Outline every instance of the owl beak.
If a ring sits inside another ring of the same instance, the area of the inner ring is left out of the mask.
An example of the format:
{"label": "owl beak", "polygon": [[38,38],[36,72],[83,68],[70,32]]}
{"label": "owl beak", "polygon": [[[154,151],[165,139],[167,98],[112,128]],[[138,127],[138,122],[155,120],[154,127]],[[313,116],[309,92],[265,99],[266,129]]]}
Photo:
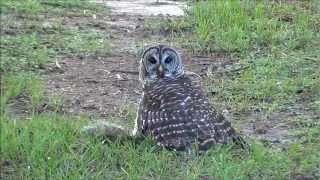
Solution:
{"label": "owl beak", "polygon": [[158,74],[161,78],[164,77],[164,71],[162,66],[160,65],[158,69]]}

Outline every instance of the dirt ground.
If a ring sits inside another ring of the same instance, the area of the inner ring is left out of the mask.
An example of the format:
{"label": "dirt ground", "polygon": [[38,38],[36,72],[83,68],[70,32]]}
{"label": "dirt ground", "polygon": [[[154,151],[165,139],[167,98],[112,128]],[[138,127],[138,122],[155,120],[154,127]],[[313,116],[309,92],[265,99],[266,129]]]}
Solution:
{"label": "dirt ground", "polygon": [[[46,88],[46,93],[50,96],[57,96],[63,99],[62,111],[66,113],[79,114],[84,114],[89,116],[94,120],[103,120],[111,116],[119,116],[119,107],[124,104],[130,104],[137,107],[141,92],[138,75],[139,51],[143,46],[153,42],[159,42],[175,46],[177,45],[172,38],[166,33],[159,31],[155,31],[147,27],[145,22],[150,21],[154,21],[165,18],[175,19],[175,14],[169,15],[162,15],[156,14],[158,7],[160,9],[169,5],[181,9],[186,5],[179,3],[167,1],[161,4],[151,3],[147,3],[146,6],[152,8],[153,12],[147,11],[144,15],[143,7],[137,10],[125,9],[137,1],[128,1],[126,5],[122,4],[117,6],[111,6],[112,1],[107,3],[112,8],[112,13],[104,17],[97,16],[93,21],[83,21],[83,19],[64,19],[64,25],[76,28],[81,28],[90,25],[96,28],[109,37],[110,48],[105,52],[90,56],[65,57],[57,60],[61,68],[54,67],[57,65],[52,65],[43,75]],[[237,119],[244,119],[246,115],[236,115],[231,113],[231,121],[240,124],[240,131],[244,134],[270,143],[285,144],[297,137],[297,132],[291,130],[292,127],[286,123],[287,119],[295,115],[296,111],[293,109],[284,112],[276,117],[270,117],[263,121],[259,120],[262,114],[252,115],[248,115],[248,120],[243,123],[237,121]],[[186,49],[178,49],[183,55],[183,60],[187,70],[194,72],[201,75],[205,79],[208,67],[212,66],[223,67],[237,62],[237,58],[225,55],[199,56],[190,55]],[[104,3],[102,0],[98,3]]]}
{"label": "dirt ground", "polygon": [[[69,113],[84,113],[96,117],[106,117],[117,112],[120,105],[127,103],[137,105],[141,92],[138,76],[139,52],[144,45],[159,42],[167,44],[175,44],[168,34],[150,29],[145,26],[145,21],[155,21],[160,19],[169,18],[174,19],[174,16],[162,15],[149,15],[150,12],[138,14],[136,12],[132,14],[126,13],[119,12],[117,7],[111,14],[105,17],[98,17],[94,22],[83,22],[82,19],[65,19],[65,26],[71,26],[74,28],[80,28],[86,26],[91,25],[103,31],[109,39],[111,47],[106,52],[93,56],[70,57],[57,60],[61,68],[51,67],[44,75],[46,80],[47,92],[49,94],[63,97],[64,105],[63,109]],[[188,56],[186,50],[182,49],[177,49],[184,55],[184,62],[187,70],[204,75],[208,66],[213,63],[220,63],[224,61],[231,61],[231,59],[222,55],[210,57],[198,56],[192,57]],[[149,4],[151,6],[161,6]]]}

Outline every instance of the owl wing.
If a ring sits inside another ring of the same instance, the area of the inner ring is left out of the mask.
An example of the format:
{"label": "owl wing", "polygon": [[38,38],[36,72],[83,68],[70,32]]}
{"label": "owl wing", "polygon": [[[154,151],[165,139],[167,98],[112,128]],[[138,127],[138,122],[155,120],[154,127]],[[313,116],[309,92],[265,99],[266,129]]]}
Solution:
{"label": "owl wing", "polygon": [[213,145],[216,144],[226,144],[232,142],[240,146],[244,149],[250,149],[249,145],[240,134],[236,132],[234,128],[232,127],[230,122],[226,120],[224,116],[213,108],[208,101],[208,99],[202,94],[200,94],[201,97],[197,97],[198,101],[195,104],[197,110],[203,114],[201,119],[195,117],[194,120],[196,120],[197,126],[199,130],[201,135],[199,139],[199,149],[205,151]]}
{"label": "owl wing", "polygon": [[152,86],[148,87],[144,90],[144,95],[142,99],[140,115],[140,127],[142,133],[146,135],[151,135],[158,145],[159,145],[178,150],[182,150],[190,147],[194,144],[198,145],[200,150],[206,150],[212,145],[219,143],[225,143],[237,136],[236,132],[231,126],[229,122],[225,120],[222,115],[212,111],[211,107],[206,98],[203,94],[199,83],[194,83],[188,78],[184,78],[182,79],[167,81],[162,81],[158,82]]}
{"label": "owl wing", "polygon": [[[230,142],[234,142],[242,147],[242,148],[247,149],[249,148],[247,142],[235,130],[231,125],[231,123],[225,119],[225,117],[214,108],[210,104],[207,97],[205,97],[201,87],[198,82],[198,84],[192,83],[194,89],[195,89],[193,94],[195,98],[194,104],[193,113],[200,114],[199,116],[192,118],[196,122],[199,133],[201,135],[198,140],[199,142],[199,149],[204,151],[211,147],[212,145],[217,144],[226,144]],[[196,118],[200,116],[202,118]]]}

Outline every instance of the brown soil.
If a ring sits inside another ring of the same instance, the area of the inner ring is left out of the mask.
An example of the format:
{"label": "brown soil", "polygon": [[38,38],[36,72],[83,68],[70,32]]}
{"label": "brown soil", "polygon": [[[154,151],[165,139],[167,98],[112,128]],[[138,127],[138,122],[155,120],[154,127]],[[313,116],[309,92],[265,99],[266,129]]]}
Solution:
{"label": "brown soil", "polygon": [[[141,88],[138,78],[139,53],[142,47],[151,43],[158,42],[175,46],[174,39],[167,33],[160,30],[149,29],[146,25],[145,21],[158,21],[162,19],[175,18],[161,15],[157,16],[148,16],[128,14],[111,14],[104,17],[98,17],[94,20],[89,22],[79,18],[66,19],[64,26],[75,28],[95,28],[105,35],[105,37],[110,37],[109,41],[111,46],[106,52],[98,53],[93,56],[89,56],[65,57],[57,60],[62,68],[57,68],[54,64],[45,72],[44,76],[47,95],[62,97],[63,101],[63,111],[67,113],[84,114],[88,115],[94,119],[104,119],[107,117],[119,114],[119,106],[129,103],[137,107],[141,92]],[[207,67],[211,64],[215,63],[220,64],[223,62],[235,61],[235,59],[224,55],[219,55],[207,57],[205,56],[189,56],[186,49],[178,49],[183,55],[184,62],[187,70],[192,71],[201,75],[205,75]]]}

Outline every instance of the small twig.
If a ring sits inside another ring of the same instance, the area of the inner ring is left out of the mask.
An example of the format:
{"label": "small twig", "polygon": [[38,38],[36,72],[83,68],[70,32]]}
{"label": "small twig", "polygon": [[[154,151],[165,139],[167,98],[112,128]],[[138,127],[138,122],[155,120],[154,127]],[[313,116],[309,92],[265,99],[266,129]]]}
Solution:
{"label": "small twig", "polygon": [[56,67],[60,69],[61,69],[61,65],[59,63],[57,59],[56,58],[55,63]]}

